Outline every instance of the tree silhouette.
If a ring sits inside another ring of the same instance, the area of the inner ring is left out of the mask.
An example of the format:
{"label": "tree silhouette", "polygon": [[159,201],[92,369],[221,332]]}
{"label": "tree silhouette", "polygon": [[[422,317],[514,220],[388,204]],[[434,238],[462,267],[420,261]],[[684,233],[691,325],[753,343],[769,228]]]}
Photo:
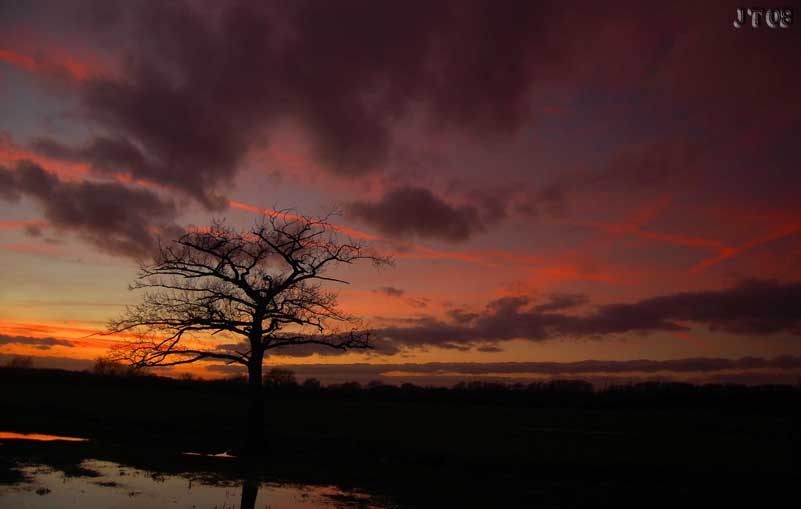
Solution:
{"label": "tree silhouette", "polygon": [[[265,352],[272,349],[313,345],[338,349],[369,348],[369,331],[362,329],[358,320],[338,308],[337,294],[324,288],[327,284],[348,282],[331,276],[328,271],[336,266],[366,260],[377,266],[391,264],[391,260],[375,253],[369,247],[344,236],[328,219],[303,216],[286,211],[268,216],[247,231],[236,230],[217,220],[210,227],[191,230],[169,244],[160,246],[151,263],[141,263],[138,278],[130,288],[146,290],[142,304],[127,308],[120,318],[109,323],[108,330],[112,333],[126,332],[131,339],[122,342],[111,351],[110,359],[126,361],[135,367],[172,366],[210,359],[247,367],[249,401],[246,451],[254,453],[264,445],[264,407],[262,369]],[[240,339],[238,343],[231,343],[231,337]]]}

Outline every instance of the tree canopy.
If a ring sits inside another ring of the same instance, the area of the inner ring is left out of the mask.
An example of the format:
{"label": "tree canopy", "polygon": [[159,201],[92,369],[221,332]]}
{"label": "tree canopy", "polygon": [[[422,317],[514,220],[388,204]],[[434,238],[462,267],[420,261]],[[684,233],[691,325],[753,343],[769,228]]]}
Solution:
{"label": "tree canopy", "polygon": [[[122,316],[110,322],[108,328],[111,333],[127,333],[132,339],[122,342],[112,350],[112,358],[127,361],[136,367],[171,366],[203,360],[217,360],[252,367],[261,363],[266,350],[304,345],[315,345],[337,349],[366,348],[370,347],[370,335],[357,318],[338,308],[337,293],[327,287],[348,282],[331,274],[332,268],[365,260],[377,266],[391,265],[391,260],[361,243],[343,235],[338,227],[329,222],[329,217],[313,218],[285,211],[268,216],[246,231],[238,230],[217,219],[209,227],[192,228],[173,242],[161,244],[152,261],[141,264],[138,278],[130,288],[146,290],[142,303],[126,309]],[[213,338],[225,338],[221,341],[209,342]],[[231,337],[241,340],[231,343]]]}

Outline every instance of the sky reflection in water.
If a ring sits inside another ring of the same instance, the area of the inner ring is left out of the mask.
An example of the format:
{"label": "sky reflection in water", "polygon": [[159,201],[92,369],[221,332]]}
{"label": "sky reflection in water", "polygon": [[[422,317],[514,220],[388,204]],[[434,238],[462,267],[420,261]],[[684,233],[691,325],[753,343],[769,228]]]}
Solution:
{"label": "sky reflection in water", "polygon": [[55,435],[32,433],[20,433],[0,431],[0,440],[23,440],[46,441],[65,441],[82,442],[89,440],[85,438],[72,437]]}
{"label": "sky reflection in water", "polygon": [[[41,466],[26,466],[19,468],[31,482],[0,487],[0,507],[31,508],[93,508],[126,509],[149,507],[163,507],[209,509],[232,509],[240,507],[243,486],[232,481],[216,482],[196,476],[185,477],[148,472],[105,461],[88,460],[81,463],[81,467],[100,474],[95,477],[68,477],[62,472]],[[345,492],[335,487],[291,485],[282,485],[261,482],[254,507],[276,509],[349,508],[378,509],[385,506],[379,505],[366,494],[357,492]]]}

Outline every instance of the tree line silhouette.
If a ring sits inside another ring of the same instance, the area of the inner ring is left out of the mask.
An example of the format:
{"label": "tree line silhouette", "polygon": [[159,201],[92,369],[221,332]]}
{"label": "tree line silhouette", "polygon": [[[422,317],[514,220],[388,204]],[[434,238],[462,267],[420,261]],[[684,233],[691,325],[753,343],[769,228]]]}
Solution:
{"label": "tree line silhouette", "polygon": [[[447,404],[473,404],[493,406],[520,406],[538,408],[582,408],[606,410],[714,410],[734,413],[759,411],[778,415],[801,414],[801,383],[794,385],[778,385],[696,384],[677,382],[653,381],[615,385],[599,388],[584,380],[558,379],[528,383],[505,383],[475,380],[461,382],[449,387],[405,383],[396,385],[376,380],[365,384],[353,381],[341,383],[325,384],[313,377],[299,382],[293,372],[282,368],[273,368],[263,375],[264,397],[268,405],[270,400],[356,399],[365,401],[424,402]],[[195,390],[242,395],[247,394],[248,380],[244,375],[213,379],[201,379],[186,375],[177,379],[134,370],[127,366],[100,359],[92,369],[83,372],[6,366],[0,370],[0,379],[10,381],[19,376],[30,377],[42,383],[97,384],[112,384],[120,386],[181,387]]]}

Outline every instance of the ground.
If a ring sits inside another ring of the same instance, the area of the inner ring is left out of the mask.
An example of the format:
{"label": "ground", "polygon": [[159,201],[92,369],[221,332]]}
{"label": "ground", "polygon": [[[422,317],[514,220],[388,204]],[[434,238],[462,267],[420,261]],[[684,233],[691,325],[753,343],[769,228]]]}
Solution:
{"label": "ground", "polygon": [[[469,506],[474,507],[527,506],[582,507],[600,503],[666,505],[688,501],[765,503],[789,494],[801,478],[798,456],[797,414],[777,404],[763,408],[676,408],[676,404],[615,408],[594,405],[536,407],[529,403],[445,400],[429,397],[403,398],[371,397],[365,392],[308,394],[297,390],[274,393],[268,403],[270,451],[253,465],[262,479],[362,487],[407,507]],[[0,430],[58,434],[91,438],[90,443],[35,444],[9,441],[0,446],[2,479],[14,481],[14,462],[44,463],[69,471],[85,458],[104,459],[159,472],[212,471],[217,475],[241,479],[244,466],[238,461],[223,466],[206,458],[181,456],[184,451],[218,452],[237,449],[244,427],[245,393],[232,386],[155,379],[107,378],[62,372],[32,375],[32,371],[4,372],[0,376],[5,388],[0,411]],[[798,399],[798,389],[781,395]]]}

